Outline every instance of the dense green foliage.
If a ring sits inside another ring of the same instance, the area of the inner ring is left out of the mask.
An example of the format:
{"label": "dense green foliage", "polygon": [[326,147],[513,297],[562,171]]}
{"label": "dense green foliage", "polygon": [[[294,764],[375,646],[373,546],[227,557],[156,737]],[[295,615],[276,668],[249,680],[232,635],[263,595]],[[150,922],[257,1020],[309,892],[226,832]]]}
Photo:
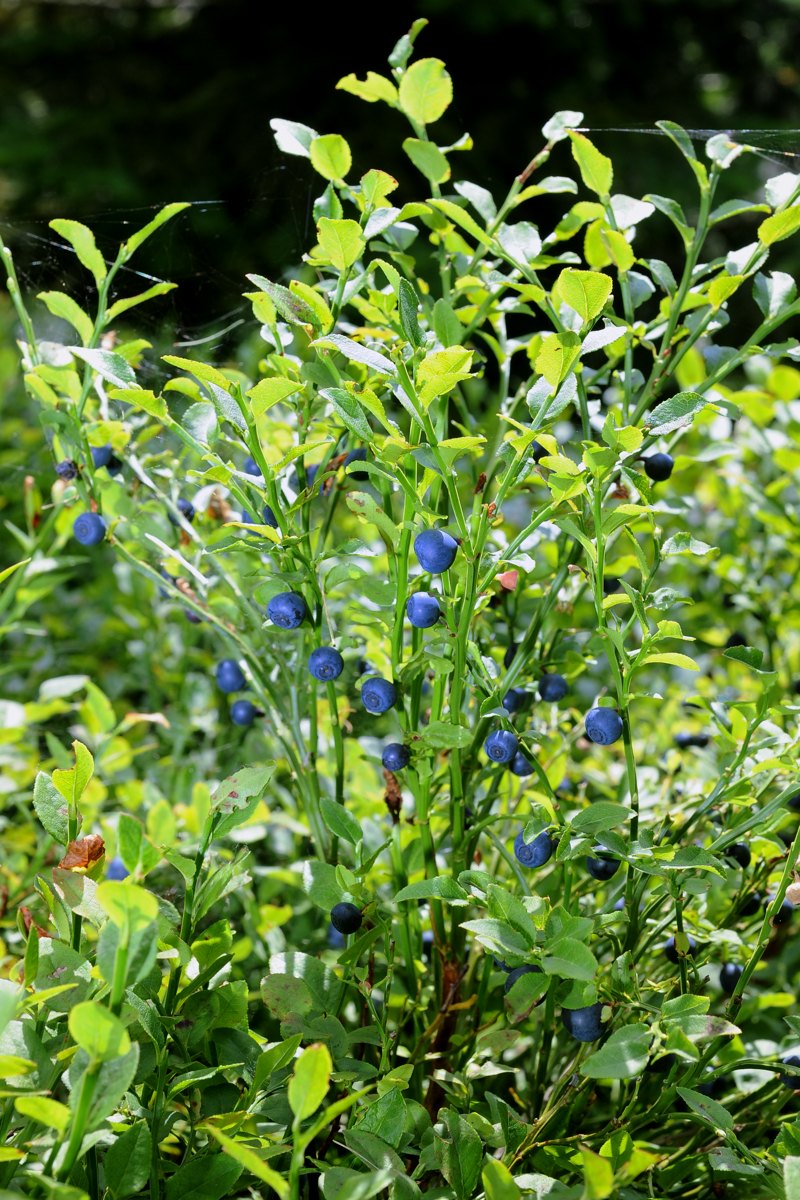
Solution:
{"label": "dense green foliage", "polygon": [[[316,181],[315,240],[287,284],[250,274],[253,327],[238,356],[218,362],[156,351],[138,333],[136,308],[171,285],[130,296],[130,260],[186,208],[170,204],[106,261],[85,224],[53,221],[97,291],[93,309],[57,289],[27,297],[1,242],[10,296],[0,370],[10,377],[18,343],[27,398],[12,397],[3,453],[8,560],[0,577],[3,799],[2,1194],[97,1200],[249,1197],[557,1197],[800,1196],[799,1064],[784,1064],[800,1036],[794,998],[800,650],[799,342],[791,336],[800,303],[780,256],[800,225],[800,175],[776,173],[756,197],[737,200],[728,180],[749,147],[715,135],[700,152],[677,124],[660,125],[695,192],[691,201],[628,195],[612,163],[579,128],[583,114],[560,111],[543,127],[544,145],[501,200],[463,176],[465,142],[438,145],[430,131],[451,107],[453,82],[439,58],[415,56],[416,24],[380,75],[344,76],[338,87],[406,120],[402,152],[420,184],[412,198],[378,165],[358,163],[342,135],[273,120],[276,144]],[[640,249],[661,221],[674,252],[667,262]]]}

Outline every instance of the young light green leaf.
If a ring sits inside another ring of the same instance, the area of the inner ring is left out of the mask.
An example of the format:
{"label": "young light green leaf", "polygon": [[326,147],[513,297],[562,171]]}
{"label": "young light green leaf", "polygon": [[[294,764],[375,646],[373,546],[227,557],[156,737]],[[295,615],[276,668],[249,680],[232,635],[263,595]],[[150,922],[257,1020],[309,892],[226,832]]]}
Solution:
{"label": "young light green leaf", "polygon": [[359,222],[348,219],[334,219],[323,217],[318,221],[318,235],[320,247],[325,258],[340,272],[352,266],[364,250],[365,242]]}
{"label": "young light green leaf", "polygon": [[545,335],[535,362],[536,371],[543,376],[553,389],[567,377],[580,356],[581,350],[581,338],[576,334],[568,331]]}
{"label": "young light green leaf", "polygon": [[384,375],[392,375],[396,372],[394,365],[390,359],[343,335],[331,333],[319,338],[311,344],[316,347],[336,349],[350,360],[364,364],[372,370]]}
{"label": "young light green leaf", "polygon": [[370,104],[381,100],[393,107],[398,107],[398,91],[394,84],[386,77],[369,70],[364,81],[360,80],[352,73],[340,79],[336,86],[337,90],[342,90],[356,96]]}
{"label": "young light green leaf", "polygon": [[190,202],[174,202],[163,207],[153,220],[132,235],[124,245],[125,257],[129,258],[140,245],[162,226],[179,213],[191,206]]}
{"label": "young light green leaf", "polygon": [[314,138],[310,143],[309,152],[312,165],[317,172],[328,181],[343,182],[352,166],[352,156],[350,148],[347,142],[340,134],[329,134]]}
{"label": "young light green leaf", "polygon": [[473,352],[459,346],[429,352],[418,366],[416,380],[419,390],[420,400],[426,409],[437,396],[448,394],[460,382],[471,377],[470,369]]}
{"label": "young light green leaf", "polygon": [[320,329],[320,323],[318,315],[312,307],[298,295],[282,285],[274,283],[265,277],[255,274],[248,274],[247,278],[257,286],[261,291],[266,293],[282,318],[290,324],[304,326],[309,325],[316,329]]}
{"label": "young light green leaf", "polygon": [[794,206],[779,212],[775,213],[763,221],[758,228],[758,239],[764,246],[769,246],[790,237],[800,229],[800,206]]}
{"label": "young light green leaf", "polygon": [[302,383],[293,381],[283,376],[276,376],[261,380],[248,390],[246,394],[250,400],[252,415],[257,418],[261,416],[275,405],[281,402],[301,389]]}
{"label": "young light green leaf", "polygon": [[145,291],[130,297],[122,298],[111,305],[106,314],[105,325],[115,320],[118,316],[132,308],[146,302],[151,299],[165,294],[175,289],[177,284],[165,281],[156,284]]}
{"label": "young light green leaf", "polygon": [[412,162],[431,184],[436,184],[444,182],[450,178],[451,170],[447,157],[433,142],[410,137],[404,140],[403,149]]}
{"label": "young light green leaf", "polygon": [[202,1125],[203,1131],[213,1137],[227,1155],[250,1173],[273,1189],[281,1200],[288,1200],[290,1191],[288,1182],[250,1147],[230,1137],[211,1124]]}
{"label": "young light green leaf", "polygon": [[131,1046],[130,1038],[122,1021],[103,1005],[93,1001],[86,1001],[77,1005],[70,1010],[68,1022],[70,1034],[78,1046],[86,1052],[90,1059],[95,1062],[107,1062],[127,1054]]}
{"label": "young light green leaf", "polygon": [[362,408],[352,394],[341,388],[320,389],[319,394],[330,402],[337,415],[347,428],[359,438],[370,443],[374,441],[374,436]]}
{"label": "young light green leaf", "polygon": [[91,339],[94,326],[92,320],[70,296],[58,291],[40,293],[37,298],[42,301],[53,315],[67,321],[78,333],[85,347]]}
{"label": "young light green leaf", "polygon": [[609,276],[599,272],[578,270],[568,267],[560,273],[553,290],[555,295],[569,305],[582,319],[585,324],[592,322],[602,311],[611,293],[612,281]]}
{"label": "young light green leaf", "polygon": [[325,1045],[317,1043],[307,1047],[295,1062],[293,1073],[288,1085],[288,1097],[290,1106],[298,1123],[312,1115],[322,1103],[328,1090],[333,1066],[330,1053]]}
{"label": "young light green leaf", "polygon": [[64,845],[68,843],[68,805],[63,795],[54,784],[50,776],[43,772],[39,772],[35,780],[33,794],[34,809],[44,829],[54,840]]}
{"label": "young light green leaf", "polygon": [[400,107],[412,121],[423,126],[434,122],[440,118],[452,101],[453,91],[452,81],[442,61],[436,58],[422,58],[413,63],[403,75],[399,86],[399,99]]}
{"label": "young light green leaf", "polygon": [[572,154],[579,168],[585,186],[604,199],[609,196],[613,182],[613,170],[611,160],[601,153],[584,134],[569,131],[568,135],[572,144]]}
{"label": "young light green leaf", "polygon": [[151,391],[137,387],[135,388],[113,388],[108,391],[111,399],[131,404],[152,416],[159,421],[166,422],[169,418],[169,412],[166,402],[163,397],[157,396]]}
{"label": "young light green leaf", "polygon": [[95,372],[110,383],[120,388],[137,388],[138,384],[133,370],[127,361],[120,355],[106,350],[71,347],[71,353],[86,362],[91,368]]}
{"label": "young light green leaf", "polygon": [[342,805],[323,795],[320,800],[320,808],[323,819],[327,827],[334,836],[342,839],[355,847],[363,838],[361,826],[354,816]]}
{"label": "young light green leaf", "polygon": [[99,288],[105,278],[107,273],[105,262],[102,255],[96,246],[95,237],[91,230],[77,221],[64,219],[56,219],[49,222],[50,227],[64,238],[73,248],[79,260],[93,275]]}

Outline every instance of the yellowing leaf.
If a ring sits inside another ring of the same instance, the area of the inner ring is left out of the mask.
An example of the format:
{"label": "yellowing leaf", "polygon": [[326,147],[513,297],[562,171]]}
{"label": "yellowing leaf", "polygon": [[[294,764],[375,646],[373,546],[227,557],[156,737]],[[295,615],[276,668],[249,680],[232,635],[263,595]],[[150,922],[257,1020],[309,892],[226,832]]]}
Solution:
{"label": "yellowing leaf", "polygon": [[661,663],[695,671],[699,670],[697,663],[687,656],[679,653],[667,652],[647,656],[646,661],[648,665],[652,663]]}
{"label": "yellowing leaf", "polygon": [[581,340],[579,336],[571,332],[549,334],[544,338],[535,362],[535,368],[554,389],[566,377],[579,357],[581,349]]}
{"label": "yellowing leaf", "polygon": [[766,219],[759,225],[758,232],[759,241],[765,246],[769,246],[790,236],[800,229],[800,206],[795,206],[781,212],[775,213]]}
{"label": "yellowing leaf", "polygon": [[434,58],[425,58],[417,61],[410,66],[401,79],[399,90],[399,99],[401,108],[411,120],[421,125],[426,125],[434,122],[441,117],[452,101],[453,91],[452,81],[441,60]]}
{"label": "yellowing leaf", "polygon": [[744,275],[728,275],[723,273],[712,280],[708,288],[708,299],[713,309],[718,310],[721,306],[738,288],[746,280]]}
{"label": "yellowing leaf", "polygon": [[251,402],[251,409],[254,417],[259,417],[273,406],[299,390],[302,385],[280,376],[271,378],[262,379],[246,393]]}
{"label": "yellowing leaf", "polygon": [[398,105],[398,96],[397,87],[386,77],[369,70],[364,81],[358,80],[355,74],[350,74],[343,78],[336,84],[336,88],[354,95],[369,103],[382,101],[394,107]]}
{"label": "yellowing leaf", "polygon": [[587,137],[583,134],[570,131],[569,135],[572,145],[572,154],[579,168],[585,186],[603,198],[609,195],[613,181],[613,169],[611,160],[601,153]]}
{"label": "yellowing leaf", "polygon": [[599,272],[578,270],[566,267],[560,274],[553,289],[554,296],[568,304],[587,323],[591,322],[600,314],[610,295],[612,288],[612,281],[609,276]]}
{"label": "yellowing leaf", "polygon": [[461,381],[471,376],[470,368],[473,352],[458,346],[437,351],[433,351],[426,355],[417,369],[417,383],[422,404],[426,409],[434,398],[448,393]]}

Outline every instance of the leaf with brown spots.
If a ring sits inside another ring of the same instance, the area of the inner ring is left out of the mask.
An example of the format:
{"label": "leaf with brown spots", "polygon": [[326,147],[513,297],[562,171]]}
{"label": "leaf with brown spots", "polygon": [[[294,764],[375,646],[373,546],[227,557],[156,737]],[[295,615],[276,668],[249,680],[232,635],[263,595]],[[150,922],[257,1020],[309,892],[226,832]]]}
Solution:
{"label": "leaf with brown spots", "polygon": [[66,854],[58,864],[60,868],[81,873],[86,873],[105,855],[105,846],[103,838],[96,834],[91,834],[69,843]]}

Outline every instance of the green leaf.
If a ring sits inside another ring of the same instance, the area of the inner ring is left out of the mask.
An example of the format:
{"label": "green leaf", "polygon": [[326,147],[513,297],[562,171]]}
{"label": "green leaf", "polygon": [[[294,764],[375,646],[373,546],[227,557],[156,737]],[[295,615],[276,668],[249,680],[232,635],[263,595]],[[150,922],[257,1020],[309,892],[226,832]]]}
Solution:
{"label": "green leaf", "polygon": [[94,372],[117,387],[124,389],[138,387],[134,372],[130,365],[121,355],[106,350],[70,347],[71,353],[86,362]]}
{"label": "green leaf", "polygon": [[790,237],[800,229],[800,206],[794,206],[779,212],[775,213],[763,221],[758,228],[758,238],[763,245],[768,246]]}
{"label": "green leaf", "polygon": [[677,1087],[676,1091],[694,1113],[700,1116],[704,1123],[719,1131],[726,1132],[732,1132],[734,1125],[732,1116],[724,1106],[711,1098],[691,1089],[681,1087]]}
{"label": "green leaf", "polygon": [[683,654],[671,652],[664,653],[648,654],[644,660],[648,665],[652,663],[662,663],[693,671],[699,670],[698,664],[688,656]]}
{"label": "green leaf", "polygon": [[54,784],[50,776],[43,772],[39,772],[35,780],[33,794],[34,809],[43,827],[54,840],[66,846],[68,841],[68,805],[64,797]]}
{"label": "green leaf", "polygon": [[651,436],[662,436],[677,429],[691,424],[695,415],[709,404],[708,398],[691,391],[685,391],[675,395],[657,405],[645,418],[643,424]]}
{"label": "green leaf", "polygon": [[497,1159],[489,1158],[484,1166],[481,1177],[486,1197],[486,1200],[518,1200],[523,1195],[514,1180],[509,1169]]}
{"label": "green leaf", "polygon": [[535,370],[544,377],[553,389],[567,377],[580,356],[581,350],[581,339],[577,334],[568,331],[545,335],[535,362]]}
{"label": "green leaf", "polygon": [[468,902],[469,894],[450,876],[438,876],[408,885],[400,890],[395,896],[395,901],[414,900],[430,898],[437,898],[447,901],[459,901]]}
{"label": "green leaf", "polygon": [[326,388],[319,391],[320,396],[329,401],[337,415],[347,428],[362,440],[370,443],[374,442],[374,435],[361,406],[353,395],[341,388]]}
{"label": "green leaf", "polygon": [[611,160],[601,153],[584,134],[569,131],[569,136],[572,146],[572,154],[579,168],[584,185],[603,199],[609,196],[613,182],[613,170]]}
{"label": "green leaf", "polygon": [[584,112],[572,110],[559,110],[542,126],[542,133],[549,142],[555,142],[565,140],[571,130],[581,125],[584,119]]}
{"label": "green leaf", "polygon": [[464,726],[455,725],[442,721],[433,721],[423,727],[421,735],[426,744],[437,749],[450,749],[454,748],[465,749],[472,743],[472,732]]}
{"label": "green leaf", "polygon": [[350,74],[340,79],[336,86],[337,90],[342,90],[356,96],[369,103],[382,101],[393,107],[397,107],[399,98],[397,88],[388,78],[369,70],[364,81],[358,80],[355,74]]}
{"label": "green leaf", "polygon": [[403,141],[403,149],[411,161],[431,184],[436,184],[449,180],[451,173],[451,169],[447,158],[441,150],[431,142],[409,137]]}
{"label": "green leaf", "polygon": [[258,418],[275,405],[281,402],[301,389],[303,385],[281,376],[277,376],[261,380],[248,390],[246,394],[249,398],[253,417]]}
{"label": "green leaf", "polygon": [[347,506],[363,523],[370,524],[378,528],[390,545],[396,550],[400,540],[400,532],[392,520],[368,493],[352,491],[347,493],[345,500]]}
{"label": "green leaf", "polygon": [[220,783],[212,797],[212,810],[215,815],[214,835],[220,838],[243,823],[250,817],[257,806],[275,770],[275,762],[269,762],[261,766],[241,768]]}
{"label": "green leaf", "polygon": [[564,301],[580,316],[585,324],[594,320],[603,309],[611,293],[612,281],[609,276],[599,272],[578,270],[568,267],[560,273],[554,288],[554,294]]}
{"label": "green leaf", "polygon": [[326,259],[340,272],[352,266],[364,250],[365,242],[360,225],[355,221],[348,219],[337,220],[322,216],[318,223],[318,235],[320,247]]}
{"label": "green leaf", "polygon": [[331,348],[340,352],[351,361],[358,362],[366,366],[371,370],[387,375],[394,375],[395,367],[391,360],[385,356],[366,347],[350,338],[340,334],[331,333],[317,339],[311,344],[315,347]]}
{"label": "green leaf", "polygon": [[216,1155],[208,1153],[191,1159],[177,1170],[166,1182],[165,1193],[165,1200],[220,1200],[234,1193],[236,1183],[243,1170],[242,1164],[222,1153]]}
{"label": "green leaf", "polygon": [[151,299],[165,294],[175,289],[177,284],[165,281],[156,284],[145,291],[130,297],[122,298],[111,305],[106,314],[105,322],[106,326],[124,312]]}
{"label": "green leaf", "polygon": [[152,1152],[152,1141],[149,1127],[146,1122],[142,1121],[134,1124],[123,1133],[117,1137],[106,1153],[104,1160],[105,1179],[111,1194],[120,1199],[140,1192],[149,1179]]}
{"label": "green leaf", "polygon": [[473,352],[459,346],[429,352],[417,368],[416,379],[421,403],[426,410],[434,398],[448,393],[460,382],[471,377],[470,369]]}
{"label": "green leaf", "polygon": [[583,1169],[584,1183],[584,1188],[581,1200],[607,1200],[614,1195],[614,1170],[610,1161],[606,1158],[595,1153],[586,1147],[581,1147],[580,1152],[580,1158]]}
{"label": "green leaf", "polygon": [[571,823],[573,829],[577,832],[593,835],[614,828],[627,821],[631,815],[631,810],[624,805],[606,801],[596,801],[574,817]]}
{"label": "green leaf", "polygon": [[460,205],[451,200],[435,198],[426,201],[429,208],[441,213],[481,244],[490,245],[492,240],[489,234],[479,226],[472,216]]}
{"label": "green leaf", "polygon": [[158,901],[155,895],[140,886],[127,881],[112,881],[101,882],[97,888],[97,901],[113,923],[130,935],[154,922],[158,915]]}
{"label": "green leaf", "polygon": [[423,58],[413,63],[403,75],[399,87],[399,102],[402,109],[410,119],[420,125],[426,125],[434,122],[441,117],[451,103],[453,95],[452,81],[442,61],[436,58]]}
{"label": "green leaf", "polygon": [[443,1124],[449,1137],[445,1139],[434,1132],[434,1144],[437,1161],[442,1174],[453,1189],[457,1200],[471,1200],[480,1174],[483,1155],[483,1145],[479,1136],[466,1119],[453,1111],[445,1108],[438,1112],[438,1122]]}
{"label": "green leaf", "polygon": [[43,302],[52,314],[70,323],[78,333],[85,347],[91,339],[94,327],[93,321],[73,299],[64,293],[57,291],[40,293],[36,298]]}
{"label": "green leaf", "polygon": [[703,556],[710,553],[718,553],[717,548],[704,543],[686,531],[682,531],[669,538],[662,544],[661,551],[662,558],[682,554],[689,554],[697,556]]}
{"label": "green leaf", "polygon": [[800,1157],[791,1155],[784,1158],[783,1169],[783,1179],[785,1195],[785,1200],[800,1200]]}
{"label": "green leaf", "polygon": [[460,345],[464,334],[464,328],[451,305],[445,300],[441,298],[435,302],[433,310],[433,326],[436,337],[445,347]]}
{"label": "green leaf", "polygon": [[151,391],[137,387],[135,388],[115,388],[108,391],[111,399],[129,403],[147,413],[163,423],[169,419],[169,412],[166,402],[163,397],[157,396]]}
{"label": "green leaf", "polygon": [[398,302],[401,324],[405,336],[412,345],[419,347],[424,343],[424,338],[420,328],[418,318],[419,298],[413,285],[403,277],[399,284]]}
{"label": "green leaf", "polygon": [[129,258],[139,246],[163,225],[179,213],[191,206],[189,202],[173,202],[162,208],[153,220],[132,235],[124,245],[125,257]]}
{"label": "green leaf", "polygon": [[289,1200],[289,1183],[258,1155],[255,1150],[236,1141],[209,1123],[202,1128],[217,1141],[224,1153],[241,1165],[245,1169],[273,1189],[281,1200]]}
{"label": "green leaf", "polygon": [[122,1021],[103,1005],[93,1001],[85,1001],[72,1008],[69,1014],[68,1022],[70,1034],[78,1046],[95,1062],[105,1062],[125,1056],[131,1048],[130,1038]]}
{"label": "green leaf", "polygon": [[640,1076],[646,1065],[653,1034],[644,1024],[633,1024],[614,1031],[603,1045],[589,1056],[579,1069],[581,1074],[592,1078],[625,1079]]}
{"label": "green leaf", "polygon": [[320,808],[323,819],[328,829],[337,837],[342,839],[355,846],[364,839],[360,824],[344,806],[324,795],[320,800]]}
{"label": "green leaf", "polygon": [[588,982],[594,979],[598,966],[596,958],[584,943],[570,937],[560,937],[546,945],[542,965],[544,971],[548,974],[556,975],[563,978],[575,979]]}
{"label": "green leaf", "polygon": [[284,153],[294,156],[309,158],[311,142],[318,136],[315,130],[303,124],[278,118],[274,118],[269,121],[278,148]]}
{"label": "green leaf", "polygon": [[343,182],[352,166],[352,156],[350,148],[346,140],[338,134],[329,134],[314,138],[310,143],[309,152],[312,165],[317,172],[328,181]]}
{"label": "green leaf", "polygon": [[321,327],[318,315],[312,307],[298,295],[282,285],[274,283],[265,277],[255,274],[248,274],[247,278],[267,295],[282,318],[290,324],[304,326],[309,325],[316,330]]}
{"label": "green leaf", "polygon": [[752,669],[760,672],[763,660],[763,651],[757,648],[748,646],[736,646],[724,650],[723,654],[726,658],[743,663]]}
{"label": "green leaf", "polygon": [[49,222],[50,227],[61,236],[73,247],[80,262],[85,267],[92,273],[98,286],[101,285],[107,274],[106,266],[102,255],[96,245],[94,235],[91,230],[77,221],[64,219],[56,219]]}
{"label": "green leaf", "polygon": [[380,205],[383,200],[399,186],[396,179],[384,171],[373,169],[364,174],[361,178],[360,183],[363,200],[368,208],[374,208]]}
{"label": "green leaf", "polygon": [[288,1101],[298,1123],[311,1115],[321,1106],[328,1090],[333,1066],[329,1050],[325,1045],[319,1043],[308,1047],[295,1062],[293,1073],[288,1085]]}
{"label": "green leaf", "polygon": [[32,1096],[23,1095],[17,1097],[14,1102],[14,1106],[20,1114],[31,1119],[48,1128],[53,1129],[62,1134],[69,1124],[71,1117],[70,1111],[63,1103],[41,1096]]}
{"label": "green leaf", "polygon": [[94,773],[94,760],[92,754],[83,743],[76,740],[71,744],[75,760],[75,767],[68,769],[57,769],[53,771],[52,782],[64,798],[76,806]]}
{"label": "green leaf", "polygon": [[[307,1015],[315,1006],[310,990],[302,980],[288,975],[273,974],[263,977],[261,983],[261,997],[272,1015],[281,1020],[293,1015]],[[336,903],[341,893],[337,893]]]}

